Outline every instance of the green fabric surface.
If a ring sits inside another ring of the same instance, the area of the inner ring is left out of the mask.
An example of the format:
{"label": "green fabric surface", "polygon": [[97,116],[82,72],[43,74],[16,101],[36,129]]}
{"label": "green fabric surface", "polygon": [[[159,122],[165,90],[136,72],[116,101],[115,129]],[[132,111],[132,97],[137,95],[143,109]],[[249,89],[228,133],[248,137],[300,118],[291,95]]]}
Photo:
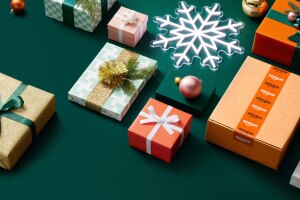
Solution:
{"label": "green fabric surface", "polygon": [[[156,90],[169,70],[173,69],[173,60],[170,59],[171,51],[164,52],[159,49],[153,49],[148,45],[158,32],[156,25],[150,20],[155,16],[163,16],[168,13],[172,14],[178,7],[178,0],[121,0],[103,20],[93,34],[45,17],[43,0],[26,1],[26,15],[17,17],[10,13],[9,1],[3,1],[0,6],[0,71],[24,82],[55,94],[57,102],[57,113],[46,126],[12,171],[0,170],[0,200],[9,199],[53,200],[78,199],[141,199],[145,200],[156,199],[272,199],[300,199],[300,190],[289,185],[289,180],[300,158],[300,135],[298,130],[278,171],[273,170],[211,144],[205,142],[205,131],[207,119],[242,64],[247,55],[252,55],[251,51],[255,31],[262,19],[250,19],[242,12],[241,1],[231,0],[219,0],[225,17],[244,22],[246,26],[238,37],[245,50],[245,55],[223,56],[223,61],[218,71],[211,71],[208,67],[202,68],[197,60],[188,68],[196,69],[216,86],[216,94],[201,117],[195,117],[191,127],[191,133],[170,165],[128,146],[127,130],[144,105],[150,97],[154,97]],[[159,71],[157,75],[151,79],[139,96],[121,123],[72,103],[67,100],[67,93],[102,47],[107,41],[107,24],[120,5],[136,10],[149,15],[148,31],[136,48],[131,50],[157,60]],[[211,6],[215,1],[188,0],[187,3],[196,5],[199,11],[205,5]],[[270,5],[274,1],[269,0]]]}
{"label": "green fabric surface", "polygon": [[[176,70],[171,70],[166,76],[157,90],[155,94],[156,99],[183,110],[194,115],[200,116],[205,109],[207,105],[210,101],[209,101],[212,97],[214,95],[215,89],[214,83],[211,83],[209,79],[207,81],[206,77],[201,76],[200,70],[196,70],[196,71],[188,67]],[[183,78],[188,75],[192,75],[202,80],[202,89],[201,94],[197,97],[193,99],[188,99],[183,96],[180,92],[178,88],[179,87],[175,82],[175,77],[179,77]]]}

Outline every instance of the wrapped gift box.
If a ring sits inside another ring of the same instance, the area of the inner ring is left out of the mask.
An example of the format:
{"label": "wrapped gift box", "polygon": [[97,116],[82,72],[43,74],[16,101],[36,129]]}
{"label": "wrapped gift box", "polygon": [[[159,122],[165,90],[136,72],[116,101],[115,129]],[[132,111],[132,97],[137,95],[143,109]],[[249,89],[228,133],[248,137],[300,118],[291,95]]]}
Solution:
{"label": "wrapped gift box", "polygon": [[23,83],[17,80],[0,73],[0,146],[0,167],[10,170],[16,163],[32,142],[32,140],[41,130],[55,112],[55,99],[54,95]]}
{"label": "wrapped gift box", "polygon": [[189,114],[165,104],[158,101],[154,99],[150,98],[143,109],[128,130],[129,144],[131,146],[163,160],[170,163],[173,158],[183,142],[188,135],[190,131],[190,127],[192,120],[192,115]]}
{"label": "wrapped gift box", "polygon": [[104,88],[99,82],[98,71],[100,66],[107,61],[121,59],[125,58],[129,55],[136,55],[138,63],[138,68],[144,68],[150,66],[156,67],[157,63],[156,61],[146,57],[134,53],[109,43],[106,43],[105,45],[72,88],[69,92],[68,96],[69,100],[79,104],[97,112],[99,112],[110,117],[121,121],[124,116],[129,109],[131,105],[134,101],[143,88],[150,77],[146,79],[140,80],[133,80],[131,81],[134,85],[136,89],[136,92],[128,94],[129,93],[124,92],[122,88],[118,87],[112,90],[108,90],[108,88]]}
{"label": "wrapped gift box", "polygon": [[299,162],[293,174],[292,175],[290,182],[290,184],[300,189],[300,162]]}
{"label": "wrapped gift box", "polygon": [[[289,0],[276,0],[271,9],[257,30],[255,36],[253,48],[253,53],[257,54],[264,57],[268,58],[277,62],[291,67],[298,68],[300,67],[300,44],[299,46],[300,38],[300,34],[296,32],[299,30],[294,27],[294,23],[290,22],[287,17],[287,14],[284,13],[285,10],[289,10],[291,9],[288,4]],[[300,6],[300,2],[295,0],[290,1]]]}
{"label": "wrapped gift box", "polygon": [[277,169],[288,147],[298,123],[300,116],[300,78],[299,76],[250,57],[248,57],[209,118],[207,126],[206,140],[274,169]]}
{"label": "wrapped gift box", "polygon": [[[164,79],[159,87],[156,91],[156,99],[160,100],[177,108],[181,109],[194,115],[200,115],[205,108],[208,103],[210,99],[213,95],[215,90],[215,86],[209,83],[209,79],[201,74],[199,71],[192,70],[191,68],[184,68],[186,69],[175,70],[171,70]],[[193,75],[202,80],[202,90],[200,95],[194,99],[188,99],[183,96],[180,92],[177,84],[175,84],[175,78],[180,77],[182,78],[189,75]]]}
{"label": "wrapped gift box", "polygon": [[77,0],[44,0],[46,16],[76,27],[82,29],[86,31],[93,32],[95,28],[96,28],[103,17],[111,8],[116,1],[117,0],[96,0],[96,8],[93,14],[88,12],[87,10],[83,9],[81,5],[78,5]]}
{"label": "wrapped gift box", "polygon": [[138,12],[128,9],[124,7],[121,7],[109,23],[108,26],[109,39],[116,41],[129,46],[134,48],[147,30],[147,28],[148,16]]}

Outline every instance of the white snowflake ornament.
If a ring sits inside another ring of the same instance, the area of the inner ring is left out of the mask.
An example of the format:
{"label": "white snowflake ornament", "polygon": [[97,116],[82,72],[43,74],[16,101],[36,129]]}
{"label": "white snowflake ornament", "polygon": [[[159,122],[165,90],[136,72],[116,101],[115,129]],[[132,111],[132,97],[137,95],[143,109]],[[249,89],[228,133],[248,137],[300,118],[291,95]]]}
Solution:
{"label": "white snowflake ornament", "polygon": [[218,54],[221,52],[231,55],[235,53],[242,54],[245,50],[239,46],[239,41],[235,39],[230,38],[230,35],[238,35],[240,30],[245,26],[242,22],[236,22],[232,19],[228,19],[224,21],[219,20],[223,15],[222,11],[220,11],[221,6],[218,4],[213,4],[212,7],[204,7],[201,13],[198,13],[195,6],[188,6],[185,2],[181,1],[179,7],[176,11],[177,16],[175,18],[169,15],[162,17],[155,17],[154,21],[159,25],[159,29],[166,32],[163,34],[159,34],[155,40],[151,42],[151,47],[160,47],[164,50],[167,50],[171,48],[175,49],[175,50],[171,57],[175,61],[174,66],[178,68],[185,64],[190,65],[195,57],[200,59],[201,65],[208,66],[213,70],[218,70],[218,64],[222,61],[222,57]]}

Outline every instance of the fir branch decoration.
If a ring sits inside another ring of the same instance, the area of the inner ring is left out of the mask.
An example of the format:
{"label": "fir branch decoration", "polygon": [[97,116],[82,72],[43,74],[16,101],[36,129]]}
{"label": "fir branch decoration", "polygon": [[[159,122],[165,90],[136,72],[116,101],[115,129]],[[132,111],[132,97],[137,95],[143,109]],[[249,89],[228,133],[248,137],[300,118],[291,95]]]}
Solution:
{"label": "fir branch decoration", "polygon": [[98,74],[100,82],[107,85],[112,88],[121,87],[124,91],[126,93],[130,94],[135,93],[136,89],[131,80],[135,80],[144,79],[148,78],[155,73],[156,69],[155,66],[150,66],[143,68],[138,68],[138,64],[137,59],[138,58],[132,57],[128,59],[127,63],[123,63],[115,60],[109,61],[100,66]]}
{"label": "fir branch decoration", "polygon": [[294,11],[299,13],[300,11],[300,7],[295,4],[294,2],[290,1],[289,0],[288,4],[291,8],[293,12]]}
{"label": "fir branch decoration", "polygon": [[76,0],[76,3],[84,9],[82,10],[84,10],[90,14],[93,21],[95,21],[96,17],[96,14],[99,9],[100,9],[99,6],[99,0]]}

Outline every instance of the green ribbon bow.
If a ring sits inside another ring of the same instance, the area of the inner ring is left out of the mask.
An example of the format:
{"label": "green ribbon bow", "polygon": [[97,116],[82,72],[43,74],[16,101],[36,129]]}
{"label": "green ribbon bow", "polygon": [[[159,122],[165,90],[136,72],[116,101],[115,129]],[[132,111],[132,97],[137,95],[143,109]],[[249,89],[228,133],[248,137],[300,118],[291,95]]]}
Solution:
{"label": "green ribbon bow", "polygon": [[[294,53],[291,65],[291,67],[299,67],[300,59],[300,34],[298,33],[296,33],[288,38],[289,40],[294,42],[297,43],[296,49]],[[269,18],[284,24],[289,26],[294,27],[294,23],[290,22],[288,19],[287,15],[271,9],[268,13],[267,16]],[[279,31],[281,30],[276,30]]]}
{"label": "green ribbon bow", "polygon": [[0,96],[0,134],[1,132],[1,121],[2,117],[5,117],[22,124],[27,126],[30,128],[33,138],[36,134],[36,130],[35,123],[31,120],[10,111],[13,110],[18,109],[23,107],[24,103],[24,101],[21,96],[20,96],[27,86],[26,84],[22,83],[21,83],[7,101],[4,105]]}

